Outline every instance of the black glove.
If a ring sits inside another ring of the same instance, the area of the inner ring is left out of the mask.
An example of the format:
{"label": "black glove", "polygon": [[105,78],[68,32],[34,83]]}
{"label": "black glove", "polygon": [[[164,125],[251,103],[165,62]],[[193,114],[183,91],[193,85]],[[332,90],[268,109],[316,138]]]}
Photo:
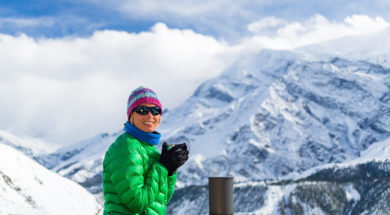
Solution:
{"label": "black glove", "polygon": [[189,152],[187,147],[185,143],[176,145],[170,149],[168,151],[168,144],[164,141],[162,148],[161,156],[160,157],[159,162],[167,168],[169,176],[173,175],[177,168],[181,166],[188,160],[188,156]]}
{"label": "black glove", "polygon": [[184,143],[182,144],[175,145],[175,146],[169,150],[172,150],[172,159],[177,167],[176,169],[184,164],[188,159],[189,150],[188,149],[186,144]]}

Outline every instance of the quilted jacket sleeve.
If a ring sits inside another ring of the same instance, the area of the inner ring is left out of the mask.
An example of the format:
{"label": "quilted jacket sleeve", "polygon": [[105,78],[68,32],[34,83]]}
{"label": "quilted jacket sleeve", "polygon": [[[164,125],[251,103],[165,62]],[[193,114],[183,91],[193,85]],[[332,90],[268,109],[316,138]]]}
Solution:
{"label": "quilted jacket sleeve", "polygon": [[160,191],[160,185],[167,182],[160,181],[167,177],[162,177],[160,176],[166,174],[167,170],[158,162],[153,163],[148,170],[144,170],[144,165],[145,153],[144,155],[138,146],[134,147],[124,144],[120,147],[118,147],[110,154],[113,158],[108,164],[108,168],[111,174],[111,180],[115,189],[122,201],[132,213],[139,213],[145,211],[155,200]]}
{"label": "quilted jacket sleeve", "polygon": [[168,203],[172,196],[174,192],[177,176],[177,172],[175,172],[172,176],[168,176],[168,187],[167,202],[165,203]]}

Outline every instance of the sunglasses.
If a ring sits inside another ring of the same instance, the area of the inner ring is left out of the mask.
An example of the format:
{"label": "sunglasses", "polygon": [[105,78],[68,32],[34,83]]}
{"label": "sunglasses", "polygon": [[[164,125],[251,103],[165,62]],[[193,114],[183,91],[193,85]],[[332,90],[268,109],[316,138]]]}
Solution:
{"label": "sunglasses", "polygon": [[150,111],[152,115],[158,115],[162,113],[162,111],[160,107],[156,106],[151,107],[143,106],[137,106],[133,111],[141,115],[147,115],[149,112]]}

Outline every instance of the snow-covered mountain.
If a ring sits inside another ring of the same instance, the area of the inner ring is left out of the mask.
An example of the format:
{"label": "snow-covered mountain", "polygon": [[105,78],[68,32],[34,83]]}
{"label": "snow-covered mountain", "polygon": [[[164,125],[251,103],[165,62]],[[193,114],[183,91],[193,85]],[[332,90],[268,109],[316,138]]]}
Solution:
{"label": "snow-covered mountain", "polygon": [[284,53],[263,52],[252,60],[259,65],[256,69],[224,73],[219,77],[204,83],[189,100],[166,116],[167,123],[162,125],[164,134],[170,134],[165,138],[169,143],[188,142],[191,146],[192,158],[179,176],[182,185],[205,184],[208,176],[218,175],[222,176],[231,175],[237,180],[242,181],[253,179],[275,179],[292,172],[300,172],[325,163],[343,162],[358,157],[360,153],[373,143],[387,138],[390,134],[389,108],[390,102],[390,70],[377,65],[361,61],[354,62],[336,58],[329,61],[315,61]]}
{"label": "snow-covered mountain", "polygon": [[[163,135],[163,141],[173,144],[185,142],[190,146],[190,159],[178,172],[178,189],[169,206],[169,214],[207,214],[207,181],[209,176],[233,176],[235,181],[235,211],[239,214],[386,214],[389,210],[384,200],[389,198],[389,165],[387,147],[390,135],[390,71],[386,60],[390,49],[386,45],[380,49],[369,49],[371,45],[363,46],[348,45],[350,51],[343,50],[336,54],[332,50],[337,50],[341,39],[321,50],[321,44],[292,52],[264,50],[254,55],[244,57],[219,76],[201,84],[192,96],[180,106],[165,113],[159,130]],[[101,194],[101,164],[108,147],[122,131],[112,134],[103,134],[45,155],[38,155],[36,159],[48,168],[81,184],[97,195]],[[361,38],[342,38],[348,41],[375,41],[389,34],[388,30],[376,35],[371,35]],[[367,57],[363,53],[373,53]]]}
{"label": "snow-covered mountain", "polygon": [[19,214],[44,215],[63,214],[96,215],[100,213],[102,208],[91,194],[81,186],[74,182],[48,170],[36,162],[20,152],[7,145],[0,143],[0,214]]}

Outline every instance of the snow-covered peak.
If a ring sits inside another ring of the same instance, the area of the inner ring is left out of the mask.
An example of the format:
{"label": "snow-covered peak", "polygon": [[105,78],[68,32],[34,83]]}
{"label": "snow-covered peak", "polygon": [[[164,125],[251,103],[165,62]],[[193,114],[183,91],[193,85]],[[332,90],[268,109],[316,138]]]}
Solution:
{"label": "snow-covered peak", "polygon": [[77,214],[82,215],[96,215],[101,210],[101,206],[97,202],[93,196],[81,186],[50,171],[9,146],[0,143],[0,208],[0,214],[15,214],[48,215],[54,214],[59,215]]}

